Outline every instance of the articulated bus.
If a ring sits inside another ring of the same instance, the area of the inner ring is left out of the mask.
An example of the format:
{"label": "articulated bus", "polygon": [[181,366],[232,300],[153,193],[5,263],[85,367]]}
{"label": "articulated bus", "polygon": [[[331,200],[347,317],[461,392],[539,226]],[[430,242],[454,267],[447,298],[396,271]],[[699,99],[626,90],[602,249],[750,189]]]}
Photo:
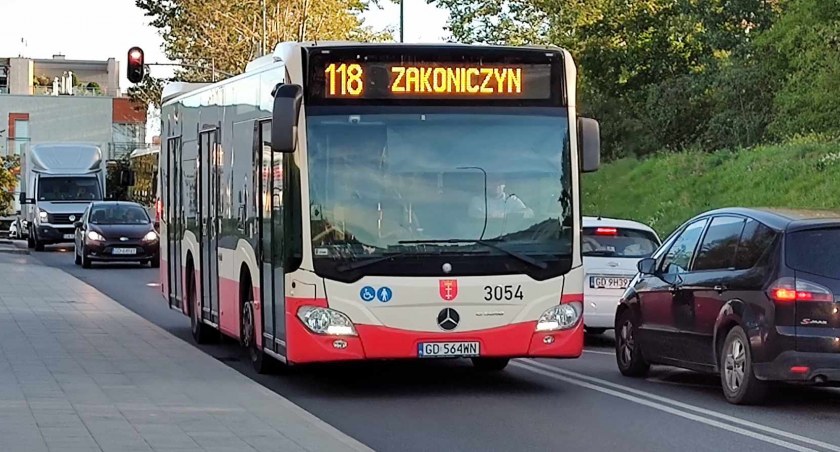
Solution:
{"label": "articulated bus", "polygon": [[372,359],[470,358],[479,370],[501,370],[514,357],[579,358],[583,345],[583,274],[580,244],[580,174],[598,168],[600,139],[597,121],[575,117],[575,68],[571,55],[562,48],[319,42],[278,44],[272,54],[251,61],[243,74],[212,84],[169,84],[162,93],[161,217],[162,291],[170,306],[190,317],[194,338],[201,343],[220,333],[241,341],[257,371],[264,372],[271,366]]}

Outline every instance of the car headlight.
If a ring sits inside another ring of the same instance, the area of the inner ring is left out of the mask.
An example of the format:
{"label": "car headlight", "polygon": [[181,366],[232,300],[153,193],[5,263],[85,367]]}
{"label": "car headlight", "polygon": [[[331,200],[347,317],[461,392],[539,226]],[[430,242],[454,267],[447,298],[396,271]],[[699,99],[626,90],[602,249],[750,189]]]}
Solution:
{"label": "car headlight", "polygon": [[542,314],[539,319],[536,327],[536,331],[541,332],[563,330],[571,328],[575,326],[581,318],[583,307],[581,302],[576,301],[565,303],[551,307]]}
{"label": "car headlight", "polygon": [[311,306],[302,306],[297,313],[298,317],[309,330],[317,334],[333,335],[338,336],[357,336],[356,331],[350,319],[344,314],[338,311],[327,308]]}
{"label": "car headlight", "polygon": [[39,219],[43,222],[47,222],[48,218],[48,214],[47,212],[43,210],[39,210]]}
{"label": "car headlight", "polygon": [[158,234],[154,231],[150,231],[144,236],[142,240],[147,242],[154,241],[158,239]]}
{"label": "car headlight", "polygon": [[105,239],[102,235],[95,231],[88,231],[87,234],[87,238],[92,241],[104,241]]}

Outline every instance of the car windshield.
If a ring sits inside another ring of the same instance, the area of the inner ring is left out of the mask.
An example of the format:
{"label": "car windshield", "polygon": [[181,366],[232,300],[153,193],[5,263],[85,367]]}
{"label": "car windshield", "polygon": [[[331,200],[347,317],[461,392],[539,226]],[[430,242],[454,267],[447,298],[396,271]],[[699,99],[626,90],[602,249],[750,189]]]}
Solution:
{"label": "car windshield", "polygon": [[99,225],[120,224],[132,225],[149,224],[150,219],[144,208],[137,205],[114,204],[110,205],[94,205],[90,213],[90,223]]}
{"label": "car windshield", "polygon": [[[462,114],[412,113],[357,115],[312,115],[307,119],[312,242],[315,259],[359,259],[396,253],[418,253],[420,248],[446,248],[448,253],[477,252],[509,257],[505,252],[474,242],[492,240],[498,245],[522,254],[547,256],[570,255],[572,227],[570,163],[568,159],[568,119],[564,112],[543,115],[481,114],[471,110]],[[449,239],[462,242],[443,245],[431,243]]]}
{"label": "car windshield", "polygon": [[42,201],[90,201],[102,199],[99,187],[99,180],[94,177],[42,177],[38,179],[38,199]]}
{"label": "car windshield", "polygon": [[655,234],[645,230],[626,228],[605,227],[583,227],[582,242],[582,255],[587,256],[598,256],[632,258],[642,258],[650,256],[657,248],[660,243]]}

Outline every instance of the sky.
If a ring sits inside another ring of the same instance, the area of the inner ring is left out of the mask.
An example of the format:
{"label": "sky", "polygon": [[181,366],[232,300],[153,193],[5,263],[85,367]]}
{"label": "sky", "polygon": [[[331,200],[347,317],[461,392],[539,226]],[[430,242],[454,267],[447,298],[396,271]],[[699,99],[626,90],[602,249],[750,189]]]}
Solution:
{"label": "sky", "polygon": [[[0,37],[0,57],[50,58],[55,54],[62,54],[67,59],[105,60],[112,57],[118,61],[121,74],[120,88],[125,91],[130,85],[126,77],[126,55],[129,48],[136,45],[144,49],[146,62],[171,62],[164,57],[161,47],[162,41],[156,29],[148,25],[150,18],[144,16],[143,11],[135,6],[135,0],[83,0],[75,2],[69,8],[67,0],[40,0],[35,8],[30,0],[0,0],[0,10],[4,19]],[[441,42],[448,36],[444,29],[448,15],[446,11],[427,4],[425,0],[405,0],[405,42]],[[399,19],[399,6],[384,0],[381,10],[376,8],[364,14],[365,24],[378,29],[390,27],[398,31]],[[172,74],[172,67],[151,67],[152,76],[166,77]],[[70,28],[68,24],[79,24]]]}

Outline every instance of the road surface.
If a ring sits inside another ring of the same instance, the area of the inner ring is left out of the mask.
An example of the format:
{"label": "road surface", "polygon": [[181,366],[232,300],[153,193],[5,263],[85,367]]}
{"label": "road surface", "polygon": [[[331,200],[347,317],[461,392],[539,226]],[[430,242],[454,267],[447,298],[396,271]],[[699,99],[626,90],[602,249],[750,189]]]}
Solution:
{"label": "road surface", "polygon": [[[785,450],[840,452],[840,390],[781,386],[764,407],[738,407],[724,401],[717,378],[666,367],[654,367],[647,379],[628,379],[617,373],[611,334],[588,338],[584,356],[572,361],[516,360],[503,373],[478,374],[468,362],[376,363],[311,367],[288,375],[257,375],[233,342],[196,347],[283,396],[352,437],[379,451],[473,451],[502,450],[637,451],[710,450],[764,451]],[[52,248],[29,257],[78,277],[140,315],[193,345],[187,316],[168,309],[158,289],[158,270],[128,265],[110,265],[84,269],[73,264],[73,249]]]}

